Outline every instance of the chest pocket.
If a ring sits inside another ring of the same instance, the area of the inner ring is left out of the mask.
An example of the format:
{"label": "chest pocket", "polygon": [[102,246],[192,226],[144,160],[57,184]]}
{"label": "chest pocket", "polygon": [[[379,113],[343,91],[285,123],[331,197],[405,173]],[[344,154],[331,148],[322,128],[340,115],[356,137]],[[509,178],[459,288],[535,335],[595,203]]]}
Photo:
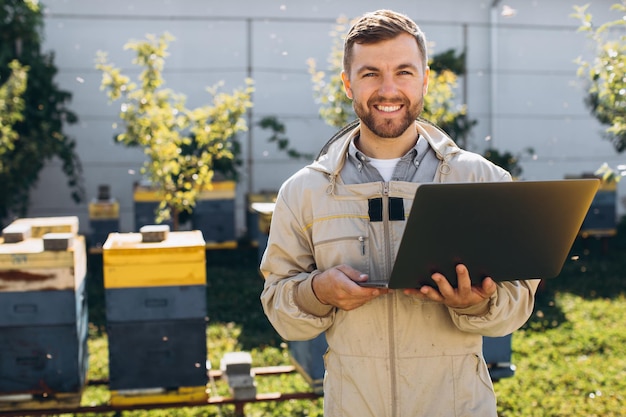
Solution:
{"label": "chest pocket", "polygon": [[346,264],[364,273],[369,274],[370,245],[368,228],[369,220],[367,214],[359,215],[333,215],[317,220],[312,226],[312,235],[316,261],[318,269],[325,270],[341,264]]}

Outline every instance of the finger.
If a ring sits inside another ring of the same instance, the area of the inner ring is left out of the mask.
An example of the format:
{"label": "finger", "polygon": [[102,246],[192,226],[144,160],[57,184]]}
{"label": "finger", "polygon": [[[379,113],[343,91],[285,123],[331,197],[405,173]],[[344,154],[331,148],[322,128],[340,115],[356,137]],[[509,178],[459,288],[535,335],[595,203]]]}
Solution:
{"label": "finger", "polygon": [[485,296],[488,297],[492,296],[497,290],[497,285],[494,280],[490,277],[487,277],[483,280],[482,285],[482,290]]}
{"label": "finger", "polygon": [[428,298],[422,293],[421,289],[412,288],[408,288],[403,290],[403,293],[408,296],[412,296],[417,297],[421,299],[423,299]]}
{"label": "finger", "polygon": [[345,310],[351,310],[359,307],[377,297],[387,292],[385,289],[373,288],[364,288],[357,285],[355,291],[351,291],[347,294],[350,298],[347,301],[345,305]]}
{"label": "finger", "polygon": [[434,282],[436,283],[439,293],[445,298],[451,297],[455,295],[455,290],[445,276],[440,273],[434,273],[431,277]]}
{"label": "finger", "polygon": [[358,282],[364,282],[368,281],[369,277],[367,274],[360,274],[358,277],[354,278],[350,277],[353,281]]}
{"label": "finger", "polygon": [[457,264],[455,269],[457,276],[457,288],[461,294],[465,294],[471,292],[472,285],[470,276],[468,270],[466,266],[462,264]]}
{"label": "finger", "polygon": [[364,275],[366,280],[368,275],[364,274],[363,274],[359,271],[348,265],[343,264],[345,265],[340,265],[336,267],[336,270],[340,271],[342,273],[351,280],[354,281],[359,281],[359,282],[363,280]]}
{"label": "finger", "polygon": [[438,302],[442,302],[445,300],[444,299],[441,293],[436,289],[432,287],[428,286],[422,286],[419,291],[426,298],[432,301]]}

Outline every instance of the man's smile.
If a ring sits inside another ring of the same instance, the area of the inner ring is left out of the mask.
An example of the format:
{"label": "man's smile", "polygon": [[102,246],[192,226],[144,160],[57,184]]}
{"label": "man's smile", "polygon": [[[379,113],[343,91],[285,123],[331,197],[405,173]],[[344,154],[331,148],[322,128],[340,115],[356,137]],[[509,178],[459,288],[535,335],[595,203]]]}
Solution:
{"label": "man's smile", "polygon": [[399,105],[392,105],[394,106],[386,105],[375,105],[374,107],[378,110],[382,112],[389,113],[397,111],[403,106]]}

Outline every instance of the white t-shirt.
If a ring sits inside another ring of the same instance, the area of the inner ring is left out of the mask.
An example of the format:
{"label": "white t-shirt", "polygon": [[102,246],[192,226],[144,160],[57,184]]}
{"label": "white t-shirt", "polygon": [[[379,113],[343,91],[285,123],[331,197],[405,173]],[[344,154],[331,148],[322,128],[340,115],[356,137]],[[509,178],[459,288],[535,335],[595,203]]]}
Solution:
{"label": "white t-shirt", "polygon": [[371,163],[379,172],[385,181],[386,182],[390,181],[392,177],[394,171],[397,164],[401,158],[385,159],[381,159],[369,158]]}

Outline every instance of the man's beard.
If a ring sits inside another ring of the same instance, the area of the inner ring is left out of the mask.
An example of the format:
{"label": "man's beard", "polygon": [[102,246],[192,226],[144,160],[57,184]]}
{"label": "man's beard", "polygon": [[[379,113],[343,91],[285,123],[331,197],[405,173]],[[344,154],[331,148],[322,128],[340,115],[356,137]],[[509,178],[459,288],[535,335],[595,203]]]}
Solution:
{"label": "man's beard", "polygon": [[404,100],[400,103],[394,103],[404,105],[403,109],[407,109],[403,118],[399,120],[391,119],[387,119],[383,116],[375,117],[373,112],[367,110],[374,107],[375,98],[369,99],[366,108],[353,100],[353,107],[356,114],[364,125],[372,131],[376,135],[383,138],[395,138],[401,136],[416,120],[423,110],[424,102],[423,97],[411,107],[407,104],[409,100]]}

